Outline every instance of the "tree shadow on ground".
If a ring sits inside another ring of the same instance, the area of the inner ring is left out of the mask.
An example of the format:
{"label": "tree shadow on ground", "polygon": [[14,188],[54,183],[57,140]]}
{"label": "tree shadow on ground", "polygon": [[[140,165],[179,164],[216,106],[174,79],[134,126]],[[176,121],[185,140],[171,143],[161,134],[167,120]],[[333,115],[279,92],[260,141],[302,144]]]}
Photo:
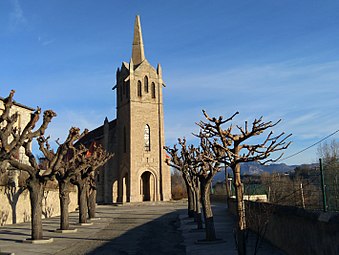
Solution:
{"label": "tree shadow on ground", "polygon": [[[115,238],[110,239],[110,241],[106,242],[102,246],[98,247],[87,254],[95,255],[100,254],[131,254],[146,255],[171,254],[181,255],[185,254],[185,247],[183,244],[184,240],[179,229],[180,225],[179,215],[185,212],[182,210],[177,210],[152,220],[140,226],[134,228]],[[104,240],[106,234],[112,231],[116,231],[117,225],[123,225],[123,223],[117,224],[113,221],[107,228],[98,233]]]}
{"label": "tree shadow on ground", "polygon": [[20,196],[23,192],[25,189],[25,187],[7,186],[5,188],[5,194],[11,207],[12,213],[12,224],[16,224],[17,222],[17,214],[16,210],[18,201]]}

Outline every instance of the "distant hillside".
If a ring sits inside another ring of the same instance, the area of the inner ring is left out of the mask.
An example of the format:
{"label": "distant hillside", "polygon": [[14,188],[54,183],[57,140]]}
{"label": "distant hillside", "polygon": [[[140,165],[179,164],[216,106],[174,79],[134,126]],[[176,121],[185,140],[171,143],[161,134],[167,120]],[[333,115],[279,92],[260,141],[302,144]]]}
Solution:
{"label": "distant hillside", "polygon": [[[272,173],[277,172],[282,173],[294,171],[294,169],[299,165],[287,165],[283,163],[277,164],[266,165],[262,165],[256,162],[250,162],[248,163],[242,163],[241,166],[241,174],[244,175],[244,174],[251,175],[259,175],[265,172]],[[214,178],[214,182],[221,181],[225,179],[225,173],[226,172],[222,171],[218,173],[217,173],[215,177]]]}
{"label": "distant hillside", "polygon": [[275,172],[289,172],[294,170],[296,166],[296,165],[289,166],[283,163],[277,164],[266,165],[262,165],[256,162],[252,162],[248,163],[245,163],[241,164],[241,173],[244,174],[249,174],[251,175],[256,174],[260,174],[264,172],[272,173]]}

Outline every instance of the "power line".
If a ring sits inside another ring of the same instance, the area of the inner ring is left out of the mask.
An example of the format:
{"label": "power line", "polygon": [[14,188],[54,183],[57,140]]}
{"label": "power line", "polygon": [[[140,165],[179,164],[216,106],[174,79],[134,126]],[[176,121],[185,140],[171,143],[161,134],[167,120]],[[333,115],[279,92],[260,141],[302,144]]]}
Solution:
{"label": "power line", "polygon": [[282,161],[293,157],[311,148],[325,140],[339,132],[339,129],[334,132],[323,138],[317,142],[309,146],[298,152],[283,158],[277,161]]}

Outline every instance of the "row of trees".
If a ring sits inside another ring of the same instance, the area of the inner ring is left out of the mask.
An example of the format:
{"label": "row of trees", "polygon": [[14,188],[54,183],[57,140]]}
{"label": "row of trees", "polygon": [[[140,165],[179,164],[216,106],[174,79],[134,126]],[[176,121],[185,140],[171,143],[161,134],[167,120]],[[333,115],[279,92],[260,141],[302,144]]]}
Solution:
{"label": "row of trees", "polygon": [[[200,133],[194,134],[198,139],[198,146],[188,145],[186,139],[178,139],[178,144],[171,147],[166,146],[165,149],[171,156],[167,161],[168,164],[181,172],[187,188],[188,198],[188,212],[189,216],[194,217],[199,229],[203,227],[201,218],[200,205],[200,200],[205,224],[206,241],[216,241],[216,235],[210,201],[210,190],[213,176],[224,167],[226,169],[231,168],[233,172],[233,184],[235,189],[237,208],[236,240],[238,249],[238,254],[246,254],[245,236],[246,226],[245,208],[243,197],[243,187],[240,174],[240,164],[244,162],[249,162],[256,161],[262,164],[270,162],[274,162],[281,158],[282,152],[279,157],[272,158],[274,152],[285,150],[291,143],[286,141],[292,135],[285,135],[284,132],[274,136],[273,131],[267,132],[272,128],[278,124],[280,120],[275,123],[271,121],[265,122],[262,117],[253,121],[250,126],[246,120],[243,126],[235,126],[231,124],[224,128],[225,124],[231,123],[238,112],[225,120],[221,115],[219,118],[211,117],[204,110],[203,112],[205,119],[197,123],[200,128]],[[265,138],[261,140],[258,138],[254,140],[254,138],[261,135]]]}
{"label": "row of trees", "polygon": [[[76,185],[78,189],[79,203],[79,223],[85,223],[87,220],[87,211],[90,211],[90,216],[94,216],[95,208],[95,175],[100,166],[104,165],[113,155],[106,152],[101,145],[92,144],[90,148],[86,148],[83,144],[77,144],[77,141],[86,135],[88,131],[86,130],[81,133],[79,128],[72,127],[65,141],[62,143],[57,142],[57,148],[54,152],[49,143],[49,137],[45,137],[45,132],[52,120],[57,115],[51,110],[44,111],[42,122],[38,127],[38,122],[42,111],[39,107],[32,113],[29,121],[23,129],[16,127],[18,116],[17,112],[12,114],[13,98],[15,91],[11,90],[10,95],[3,100],[4,108],[0,116],[0,161],[2,171],[6,170],[8,165],[27,173],[29,177],[26,181],[26,186],[29,191],[31,207],[31,240],[38,240],[43,239],[42,222],[42,203],[44,187],[48,181],[56,179],[59,185],[60,209],[61,213],[60,224],[60,229],[65,230],[69,229],[69,217],[68,206],[70,202],[69,194],[71,184]],[[43,155],[44,164],[39,164],[38,160],[33,154],[31,150],[32,141],[37,141],[39,148]],[[28,162],[21,162],[16,159],[20,148],[24,148],[24,153],[28,159]]]}

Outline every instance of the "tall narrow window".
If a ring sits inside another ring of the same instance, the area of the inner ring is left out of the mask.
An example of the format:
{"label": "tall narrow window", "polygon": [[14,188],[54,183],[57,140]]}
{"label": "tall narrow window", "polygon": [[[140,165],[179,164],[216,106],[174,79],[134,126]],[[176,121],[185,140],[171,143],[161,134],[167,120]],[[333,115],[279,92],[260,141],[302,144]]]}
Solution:
{"label": "tall narrow window", "polygon": [[145,93],[148,93],[149,90],[148,85],[148,78],[146,75],[144,78],[144,87]]}
{"label": "tall narrow window", "polygon": [[156,89],[155,84],[156,83],[152,82],[151,89],[152,94],[152,98],[156,98]]}
{"label": "tall narrow window", "polygon": [[150,128],[148,124],[146,124],[144,130],[144,145],[145,151],[150,151]]}
{"label": "tall narrow window", "polygon": [[123,139],[124,153],[128,152],[127,151],[127,137],[126,132],[126,128],[124,125],[123,134]]}
{"label": "tall narrow window", "polygon": [[138,81],[137,90],[138,96],[141,97],[142,95],[142,85],[140,80]]}
{"label": "tall narrow window", "polygon": [[122,85],[118,87],[120,88],[119,89],[120,101],[122,101],[123,97],[122,91],[123,87]]}

